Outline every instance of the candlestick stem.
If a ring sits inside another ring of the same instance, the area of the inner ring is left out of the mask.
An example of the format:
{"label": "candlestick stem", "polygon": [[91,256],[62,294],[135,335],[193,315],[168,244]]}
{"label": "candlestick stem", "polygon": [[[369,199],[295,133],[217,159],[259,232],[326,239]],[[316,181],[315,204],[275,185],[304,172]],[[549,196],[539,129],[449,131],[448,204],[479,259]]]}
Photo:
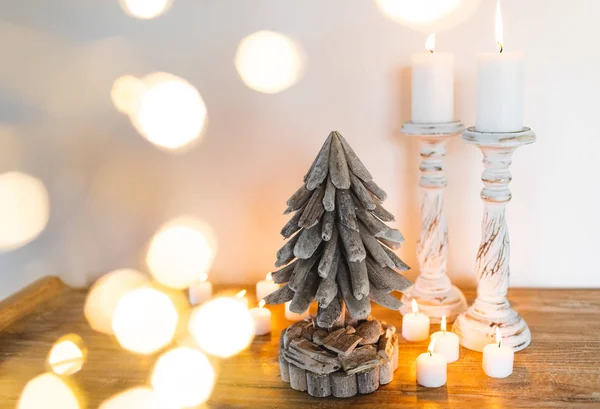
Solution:
{"label": "candlestick stem", "polygon": [[495,334],[495,326],[499,327],[502,334],[502,342],[516,351],[526,348],[531,341],[531,335],[525,320],[511,307],[507,298],[510,270],[509,266],[510,244],[505,212],[506,205],[511,199],[509,184],[512,178],[509,170],[514,152],[518,147],[535,141],[535,135],[528,127],[521,132],[499,134],[497,133],[478,132],[471,128],[463,133],[463,139],[479,147],[483,154],[483,162],[485,169],[482,176],[484,187],[480,195],[484,203],[484,210],[482,228],[482,237],[476,260],[476,271],[478,280],[477,299],[455,322],[453,328],[459,337],[461,345],[469,349],[482,351],[484,346],[493,342]]}
{"label": "candlestick stem", "polygon": [[453,321],[460,313],[466,309],[466,301],[462,292],[452,285],[447,273],[448,235],[447,221],[444,212],[444,189],[447,184],[447,179],[444,173],[444,159],[447,143],[464,129],[460,122],[456,122],[440,124],[417,124],[409,122],[403,126],[402,132],[407,135],[419,137],[421,161],[420,168],[421,175],[419,184],[422,191],[421,216],[421,228],[419,240],[417,246],[417,255],[420,271],[412,291],[409,295],[403,296],[403,306],[400,311],[403,315],[409,312],[411,299],[415,298],[422,309],[435,323],[440,322],[442,317],[446,316],[448,321]]}

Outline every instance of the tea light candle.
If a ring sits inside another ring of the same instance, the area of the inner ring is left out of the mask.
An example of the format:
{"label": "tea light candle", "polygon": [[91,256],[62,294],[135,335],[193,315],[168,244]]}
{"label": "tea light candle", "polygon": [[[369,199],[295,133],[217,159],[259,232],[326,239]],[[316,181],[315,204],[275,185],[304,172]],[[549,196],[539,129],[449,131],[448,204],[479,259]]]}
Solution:
{"label": "tea light candle", "polygon": [[246,289],[242,290],[235,295],[236,299],[237,299],[241,302],[248,308],[248,299],[245,297],[246,293]]}
{"label": "tea light candle", "polygon": [[484,371],[487,376],[495,378],[505,378],[513,373],[514,351],[510,348],[502,345],[501,334],[499,328],[496,326],[496,342],[485,346],[483,350],[483,357],[482,366]]}
{"label": "tea light candle", "polygon": [[503,26],[499,0],[497,3],[495,29],[499,53],[478,54],[477,108],[476,129],[481,132],[517,132],[523,130],[523,54],[518,52],[508,53],[504,52],[503,33]]}
{"label": "tea light candle", "polygon": [[258,307],[250,309],[249,311],[254,321],[254,335],[263,335],[267,334],[271,332],[271,318],[272,316],[270,310],[264,308],[265,302],[262,298],[259,302]]}
{"label": "tea light candle", "polygon": [[436,338],[432,338],[427,352],[420,354],[417,359],[417,380],[418,384],[426,387],[433,388],[441,387],[446,384],[447,376],[447,363],[445,357],[438,353],[434,353]]}
{"label": "tea light candle", "polygon": [[291,301],[289,301],[285,303],[285,317],[287,320],[294,321],[300,321],[308,317],[309,316],[309,312],[308,310],[302,314],[298,314],[290,311],[289,308]]}
{"label": "tea light candle", "polygon": [[412,54],[412,123],[437,123],[450,122],[454,120],[454,78],[453,53],[435,53],[435,33],[431,33],[426,42],[427,53]]}
{"label": "tea light candle", "polygon": [[446,332],[446,318],[447,317],[443,316],[441,322],[440,331],[436,332],[432,335],[432,338],[436,338],[435,348],[435,352],[443,355],[446,359],[447,363],[451,363],[457,361],[459,357],[459,339],[457,335],[451,332]]}
{"label": "tea light candle", "polygon": [[404,314],[402,322],[402,336],[408,341],[419,341],[426,340],[429,336],[430,318],[424,314],[418,312],[418,307],[416,299],[412,299],[412,313]]}
{"label": "tea light candle", "polygon": [[274,282],[270,271],[266,276],[265,280],[261,280],[257,282],[256,287],[256,295],[257,299],[261,300],[273,292],[279,289],[279,285]]}
{"label": "tea light candle", "polygon": [[205,274],[203,274],[202,278],[198,281],[194,283],[189,287],[189,300],[192,305],[197,305],[209,300],[212,295],[212,283],[207,280],[208,276]]}

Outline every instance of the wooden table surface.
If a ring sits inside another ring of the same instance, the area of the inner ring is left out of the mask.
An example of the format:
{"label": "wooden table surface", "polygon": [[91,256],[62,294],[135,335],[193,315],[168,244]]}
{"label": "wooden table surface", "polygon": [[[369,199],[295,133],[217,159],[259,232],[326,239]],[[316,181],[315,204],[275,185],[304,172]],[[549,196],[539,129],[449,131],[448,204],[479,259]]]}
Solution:
{"label": "wooden table surface", "polygon": [[[426,342],[408,343],[401,340],[399,368],[392,383],[382,387],[375,393],[347,399],[318,399],[292,390],[280,378],[277,359],[279,331],[290,323],[283,318],[283,306],[274,306],[274,334],[256,338],[249,349],[238,356],[222,362],[218,382],[207,408],[355,408],[363,407],[382,408],[581,408],[600,408],[600,290],[566,290],[510,289],[510,298],[514,307],[525,317],[531,329],[533,340],[531,346],[516,354],[514,374],[506,379],[489,379],[481,370],[481,354],[461,348],[461,360],[449,365],[447,386],[436,389],[429,389],[418,386],[415,381],[415,358],[426,349]],[[140,357],[123,351],[113,338],[90,330],[83,314],[85,292],[67,288],[56,279],[47,278],[0,304],[0,408],[14,408],[24,385],[28,380],[45,371],[44,361],[54,341],[65,334],[74,332],[82,336],[89,349],[88,360],[83,369],[71,377],[85,408],[97,408],[101,402],[117,392],[146,383],[156,357]],[[399,314],[374,305],[373,314],[379,318],[400,327],[401,319]],[[475,293],[467,292],[467,298],[471,301]]]}

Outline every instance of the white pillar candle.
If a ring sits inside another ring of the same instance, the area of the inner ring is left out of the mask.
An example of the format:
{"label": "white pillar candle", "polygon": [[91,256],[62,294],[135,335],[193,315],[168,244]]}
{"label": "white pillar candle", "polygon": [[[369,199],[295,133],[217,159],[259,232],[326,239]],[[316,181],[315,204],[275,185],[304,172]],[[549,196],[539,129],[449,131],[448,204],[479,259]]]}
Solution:
{"label": "white pillar candle", "polygon": [[446,384],[447,376],[447,363],[445,357],[438,353],[433,352],[436,341],[436,337],[432,339],[427,352],[423,353],[418,356],[416,364],[417,372],[417,380],[418,384],[426,387],[433,388],[441,387]]}
{"label": "white pillar candle", "polygon": [[457,335],[451,332],[446,332],[446,317],[443,315],[440,327],[441,330],[432,334],[432,338],[436,338],[435,347],[435,352],[440,354],[444,356],[447,363],[451,363],[457,361],[459,357],[459,339]]}
{"label": "white pillar candle", "polygon": [[270,271],[266,276],[265,280],[261,280],[257,282],[256,287],[256,296],[257,300],[261,300],[273,292],[279,289],[279,285],[275,283],[272,278]]}
{"label": "white pillar candle", "polygon": [[412,298],[412,313],[404,314],[402,322],[402,336],[408,341],[419,341],[426,340],[429,336],[430,318],[424,314],[418,312],[418,306],[416,300]]}
{"label": "white pillar candle", "polygon": [[267,334],[271,332],[271,318],[272,316],[270,310],[264,308],[265,302],[264,300],[260,300],[257,308],[253,308],[249,310],[250,313],[254,321],[254,335],[263,335]]}
{"label": "white pillar candle", "polygon": [[287,320],[294,321],[300,321],[306,318],[310,315],[308,310],[301,314],[298,314],[290,311],[289,309],[291,302],[292,301],[289,301],[285,303],[285,317]]}
{"label": "white pillar candle", "polygon": [[435,123],[450,122],[454,120],[454,76],[453,53],[435,53],[435,32],[428,37],[426,44],[427,53],[412,54],[412,122],[419,123]]}
{"label": "white pillar candle", "polygon": [[496,14],[496,39],[500,53],[487,53],[478,55],[477,115],[476,122],[476,130],[482,132],[517,132],[523,130],[523,53],[504,53],[502,20],[499,1],[498,0]]}
{"label": "white pillar candle", "polygon": [[212,283],[207,280],[207,276],[205,273],[201,280],[194,283],[189,287],[189,300],[191,305],[197,305],[209,300],[212,296]]}
{"label": "white pillar candle", "polygon": [[483,350],[483,357],[482,366],[485,373],[487,376],[495,378],[505,378],[513,373],[514,352],[510,347],[502,346],[500,329],[496,326],[496,342],[485,346]]}
{"label": "white pillar candle", "polygon": [[246,293],[246,289],[242,290],[235,295],[236,299],[237,299],[246,306],[247,309],[249,304],[248,302],[248,299],[245,297]]}

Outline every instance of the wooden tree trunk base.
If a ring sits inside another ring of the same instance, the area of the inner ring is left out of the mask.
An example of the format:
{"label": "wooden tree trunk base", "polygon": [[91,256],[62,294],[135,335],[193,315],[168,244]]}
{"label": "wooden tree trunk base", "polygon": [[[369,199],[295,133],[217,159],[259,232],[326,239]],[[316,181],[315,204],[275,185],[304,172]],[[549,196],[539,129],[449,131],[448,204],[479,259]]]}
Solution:
{"label": "wooden tree trunk base", "polygon": [[[398,365],[398,337],[394,326],[389,326],[383,322],[371,323],[367,320],[349,320],[345,322],[346,326],[340,329],[327,329],[318,327],[316,317],[310,317],[305,320],[294,324],[282,332],[282,336],[287,336],[286,342],[281,342],[279,360],[282,381],[290,384],[291,389],[305,392],[314,397],[329,397],[346,398],[361,394],[373,393],[382,385],[391,383]],[[308,329],[329,334],[335,332],[335,342],[316,343],[308,340],[300,334]],[[370,333],[379,328],[379,336]],[[358,335],[368,333],[368,338],[363,338]],[[342,343],[345,348],[338,348]],[[355,331],[362,326],[361,330]]]}

